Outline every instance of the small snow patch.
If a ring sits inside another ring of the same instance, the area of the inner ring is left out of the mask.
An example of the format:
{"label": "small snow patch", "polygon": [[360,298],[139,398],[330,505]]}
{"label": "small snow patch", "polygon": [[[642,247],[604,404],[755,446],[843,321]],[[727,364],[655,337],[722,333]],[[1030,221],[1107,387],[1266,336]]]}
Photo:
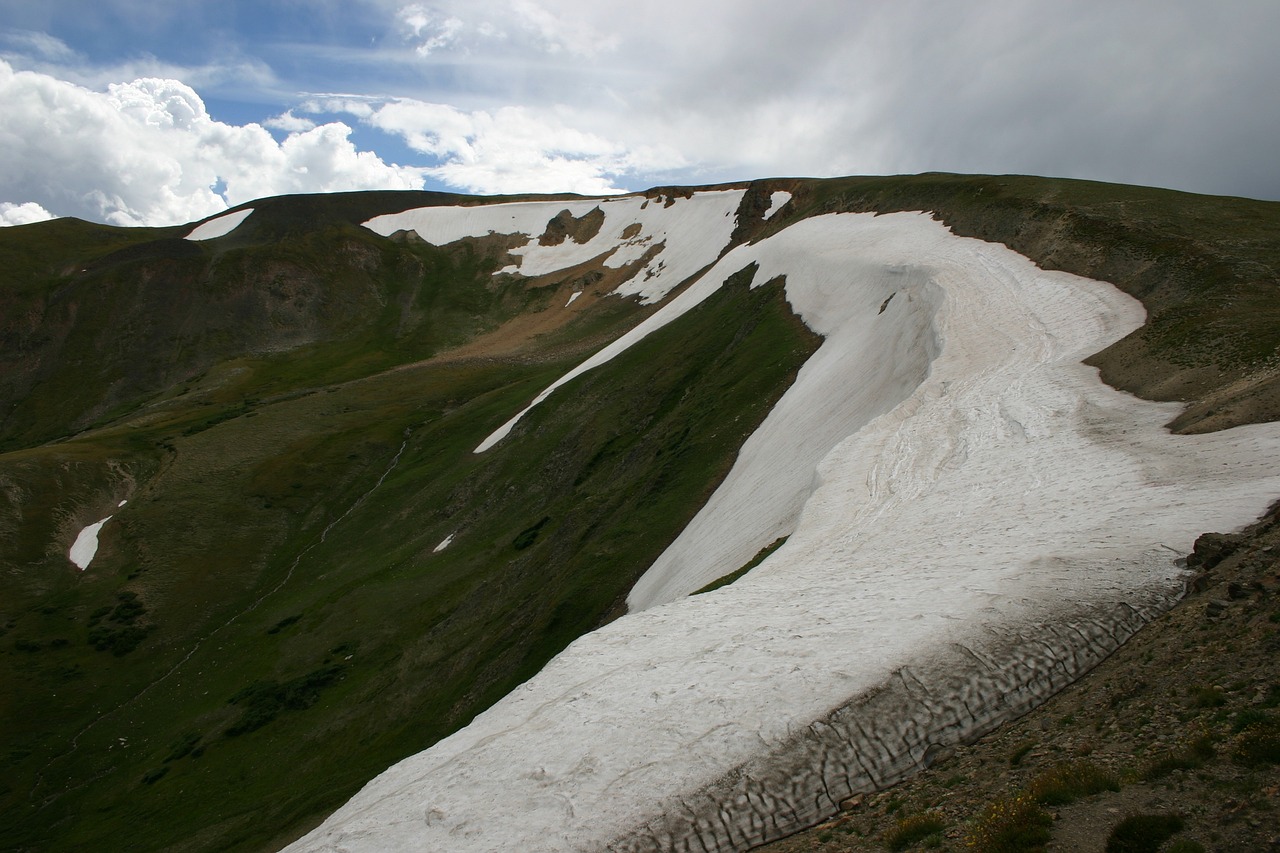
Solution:
{"label": "small snow patch", "polygon": [[117,506],[120,508],[126,505],[128,501],[125,499],[119,502]]}
{"label": "small snow patch", "polygon": [[228,234],[241,224],[254,211],[252,207],[228,213],[205,222],[195,227],[184,239],[195,241],[200,241],[217,238]]}
{"label": "small snow patch", "polygon": [[450,545],[456,533],[450,533],[433,549],[433,553],[437,553],[442,551]]}
{"label": "small snow patch", "polygon": [[569,296],[568,300],[565,305],[566,308],[573,303],[576,299],[582,295],[582,291],[576,291]]}
{"label": "small snow patch", "polygon": [[69,559],[82,571],[88,567],[96,554],[98,547],[98,535],[103,525],[114,516],[110,516],[86,527],[80,531],[69,552]]}
{"label": "small snow patch", "polygon": [[770,199],[770,207],[763,217],[764,220],[768,220],[788,203],[792,196],[789,192],[783,191],[776,191],[771,194]]}

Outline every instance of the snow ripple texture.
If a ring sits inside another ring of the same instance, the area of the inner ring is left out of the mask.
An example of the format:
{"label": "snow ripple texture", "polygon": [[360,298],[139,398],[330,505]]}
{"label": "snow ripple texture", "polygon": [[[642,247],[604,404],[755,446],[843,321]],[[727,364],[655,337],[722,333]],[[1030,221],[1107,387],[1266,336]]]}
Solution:
{"label": "snow ripple texture", "polygon": [[[459,732],[382,773],[291,851],[736,850],[786,834],[829,813],[851,792],[881,788],[926,765],[942,751],[1030,708],[1091,667],[1181,594],[1182,572],[1175,561],[1203,530],[1229,530],[1250,522],[1280,490],[1280,425],[1256,425],[1202,436],[1172,436],[1163,427],[1179,407],[1142,401],[1104,386],[1080,360],[1140,325],[1142,306],[1109,285],[1041,269],[1003,247],[956,237],[924,214],[837,214],[805,220],[758,244],[730,251],[695,287],[716,283],[754,260],[759,284],[783,272],[791,305],[826,339],[743,452],[729,478],[651,574],[643,608],[579,639],[535,676]],[[750,555],[778,531],[792,531],[786,544],[740,581],[704,596],[680,597]],[[849,409],[832,398],[869,394]]]}

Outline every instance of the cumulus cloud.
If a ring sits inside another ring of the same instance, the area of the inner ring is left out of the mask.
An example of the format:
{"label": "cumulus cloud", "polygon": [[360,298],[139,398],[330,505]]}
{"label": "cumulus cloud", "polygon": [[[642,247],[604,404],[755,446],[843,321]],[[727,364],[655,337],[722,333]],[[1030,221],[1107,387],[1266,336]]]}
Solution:
{"label": "cumulus cloud", "polygon": [[292,192],[318,192],[381,188],[420,188],[422,170],[386,164],[373,153],[355,149],[348,124],[333,122],[293,132],[279,143],[259,124],[236,126],[212,120],[198,94],[180,81],[149,78],[111,85],[104,94],[33,72],[17,72],[0,60],[0,101],[6,105],[0,137],[0,197],[33,202],[48,211],[121,225],[160,225],[192,221],[252,198]]}
{"label": "cumulus cloud", "polygon": [[0,202],[0,226],[6,226],[23,225],[55,218],[53,214],[34,202],[18,204],[6,202]]}

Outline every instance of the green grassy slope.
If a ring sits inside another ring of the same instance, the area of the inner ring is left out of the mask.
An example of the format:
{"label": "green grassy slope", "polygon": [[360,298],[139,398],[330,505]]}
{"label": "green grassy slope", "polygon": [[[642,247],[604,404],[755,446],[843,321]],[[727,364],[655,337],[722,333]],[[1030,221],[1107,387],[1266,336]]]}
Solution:
{"label": "green grassy slope", "polygon": [[[126,839],[130,849],[262,849],[296,833],[347,798],[374,773],[460,727],[615,608],[631,584],[696,511],[817,341],[787,309],[779,284],[747,290],[745,278],[607,366],[584,376],[526,417],[508,440],[482,456],[470,452],[483,437],[582,357],[581,344],[641,316],[612,302],[541,339],[542,359],[449,358],[449,348],[548,298],[534,289],[489,280],[494,260],[463,246],[447,251],[368,237],[359,241],[387,257],[368,278],[385,281],[387,306],[372,319],[278,354],[213,355],[204,375],[165,389],[97,429],[0,454],[0,524],[13,533],[0,548],[2,734],[8,764],[0,792],[0,848],[53,850],[110,849]],[[252,281],[237,251],[254,252],[264,265],[354,239],[342,225],[280,237],[280,250],[213,248],[233,282]],[[130,502],[103,530],[99,555],[83,575],[66,561],[65,548],[83,523],[104,517],[126,496]],[[56,433],[53,408],[28,421]],[[405,324],[404,291],[421,317]],[[94,389],[74,402],[92,409]],[[198,280],[179,271],[169,284]],[[453,532],[450,548],[432,550]]]}

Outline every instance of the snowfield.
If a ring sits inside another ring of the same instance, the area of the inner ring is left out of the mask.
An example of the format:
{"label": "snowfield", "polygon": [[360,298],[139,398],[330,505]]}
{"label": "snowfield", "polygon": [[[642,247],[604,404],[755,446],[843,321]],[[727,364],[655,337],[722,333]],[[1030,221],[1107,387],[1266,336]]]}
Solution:
{"label": "snowfield", "polygon": [[[825,340],[742,452],[722,487],[633,590],[630,614],[575,642],[533,678],[453,736],[385,771],[311,834],[287,848],[294,851],[733,850],[783,835],[830,813],[849,793],[887,785],[921,768],[941,751],[1035,705],[1088,669],[1181,594],[1179,563],[1199,531],[1236,529],[1254,519],[1280,490],[1280,424],[1267,424],[1196,436],[1173,436],[1163,428],[1179,407],[1140,400],[1107,387],[1080,360],[1140,326],[1144,309],[1110,285],[1044,270],[1002,246],[954,236],[926,214],[835,214],[804,220],[755,245],[739,246],[644,323],[694,307],[733,273],[755,262],[754,287],[783,274],[790,305]],[[747,577],[707,595],[685,597],[785,534],[789,541]],[[527,218],[534,230],[566,205],[552,201]]]}
{"label": "snowfield", "polygon": [[[687,198],[630,196],[562,202],[527,202],[472,206],[429,207],[375,217],[363,225],[384,236],[412,230],[429,243],[444,245],[466,237],[481,237],[492,233],[526,235],[528,243],[510,251],[520,262],[498,271],[531,277],[554,272],[606,255],[604,266],[616,268],[643,261],[645,265],[616,292],[624,296],[638,296],[644,305],[659,302],[675,287],[716,260],[736,225],[734,217],[745,191],[739,190],[698,192]],[[604,223],[593,237],[582,244],[569,237],[555,245],[542,245],[538,239],[547,229],[549,220],[562,210],[579,219],[597,208],[604,214]]]}

